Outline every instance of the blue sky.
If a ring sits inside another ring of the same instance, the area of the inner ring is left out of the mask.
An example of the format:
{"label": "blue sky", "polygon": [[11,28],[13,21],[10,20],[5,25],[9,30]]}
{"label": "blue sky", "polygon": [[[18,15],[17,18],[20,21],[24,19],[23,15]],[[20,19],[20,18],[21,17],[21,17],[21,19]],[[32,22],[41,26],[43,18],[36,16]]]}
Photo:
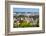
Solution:
{"label": "blue sky", "polygon": [[13,12],[39,12],[39,8],[13,8]]}

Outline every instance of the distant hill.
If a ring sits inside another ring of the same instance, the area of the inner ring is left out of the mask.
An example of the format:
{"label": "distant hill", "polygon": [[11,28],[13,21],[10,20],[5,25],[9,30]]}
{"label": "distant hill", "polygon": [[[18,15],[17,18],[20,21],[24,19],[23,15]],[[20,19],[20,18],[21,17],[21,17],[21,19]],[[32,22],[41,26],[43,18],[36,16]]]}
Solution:
{"label": "distant hill", "polygon": [[15,12],[14,11],[13,16],[18,15],[39,15],[39,12]]}

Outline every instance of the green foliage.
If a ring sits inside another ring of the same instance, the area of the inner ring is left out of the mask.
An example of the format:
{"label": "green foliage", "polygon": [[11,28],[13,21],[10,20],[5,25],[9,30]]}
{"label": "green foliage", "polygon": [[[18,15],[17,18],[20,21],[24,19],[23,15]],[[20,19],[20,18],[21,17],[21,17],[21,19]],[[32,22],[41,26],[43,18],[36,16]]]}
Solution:
{"label": "green foliage", "polygon": [[39,20],[38,20],[36,25],[35,26],[31,24],[34,24],[31,22],[26,23],[28,22],[26,21],[22,21],[18,22],[20,23],[18,26],[18,23],[14,23],[14,27],[39,27]]}
{"label": "green foliage", "polygon": [[[36,26],[35,24],[34,26],[32,22],[27,22],[26,20],[24,21],[25,20],[20,20],[19,22],[20,24],[18,26],[18,22],[17,24],[15,20],[13,27],[15,28],[18,27],[39,27],[39,20],[38,18],[37,23],[36,20],[32,20],[35,22],[36,22]],[[24,18],[28,16],[20,15],[19,16],[15,16],[15,18]],[[30,18],[32,17],[30,16],[29,16]]]}
{"label": "green foliage", "polygon": [[39,21],[38,19],[37,24],[36,26],[39,27]]}
{"label": "green foliage", "polygon": [[32,23],[30,22],[27,23],[27,21],[20,21],[19,24],[20,22],[19,26],[17,22],[16,25],[14,22],[14,27],[32,27]]}

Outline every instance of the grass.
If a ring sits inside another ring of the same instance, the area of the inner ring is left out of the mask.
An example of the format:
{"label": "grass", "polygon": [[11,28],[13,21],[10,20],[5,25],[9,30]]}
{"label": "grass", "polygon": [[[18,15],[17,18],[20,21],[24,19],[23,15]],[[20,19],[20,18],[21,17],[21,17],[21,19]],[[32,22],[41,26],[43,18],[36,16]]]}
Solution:
{"label": "grass", "polygon": [[38,20],[36,25],[31,25],[34,23],[30,22],[27,23],[27,21],[21,21],[18,23],[15,22],[14,24],[14,28],[19,27],[39,27],[39,22]]}

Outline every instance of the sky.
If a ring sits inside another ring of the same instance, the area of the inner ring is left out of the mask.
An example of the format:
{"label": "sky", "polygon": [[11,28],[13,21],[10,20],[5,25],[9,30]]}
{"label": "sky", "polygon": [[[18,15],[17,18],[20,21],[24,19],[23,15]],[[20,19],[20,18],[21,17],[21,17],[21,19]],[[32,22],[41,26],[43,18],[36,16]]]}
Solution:
{"label": "sky", "polygon": [[39,12],[39,8],[13,8],[13,12]]}

